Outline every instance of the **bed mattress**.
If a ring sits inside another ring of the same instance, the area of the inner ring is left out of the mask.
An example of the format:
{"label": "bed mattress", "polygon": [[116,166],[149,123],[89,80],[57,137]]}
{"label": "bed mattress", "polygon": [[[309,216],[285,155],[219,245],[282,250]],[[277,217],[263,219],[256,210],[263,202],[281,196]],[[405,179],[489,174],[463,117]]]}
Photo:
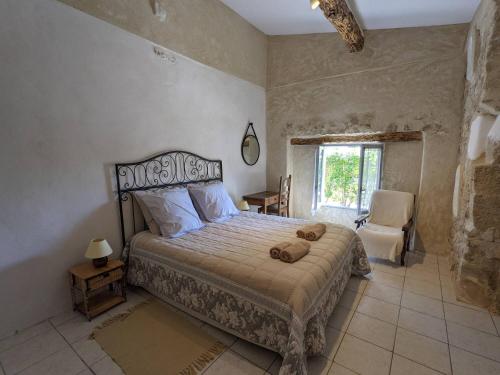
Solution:
{"label": "bed mattress", "polygon": [[270,258],[269,249],[278,242],[296,240],[296,230],[308,222],[303,220],[284,218],[244,212],[223,223],[207,223],[203,229],[173,239],[156,236],[147,231],[136,234],[130,242],[128,279],[130,283],[142,286],[159,297],[206,321],[241,337],[278,352],[284,356],[281,374],[296,373],[305,373],[305,356],[311,354],[318,354],[324,347],[324,328],[328,318],[339,299],[351,274],[363,275],[371,271],[361,240],[355,232],[344,226],[328,224],[326,233],[319,241],[311,242],[310,253],[295,263],[289,264]]}

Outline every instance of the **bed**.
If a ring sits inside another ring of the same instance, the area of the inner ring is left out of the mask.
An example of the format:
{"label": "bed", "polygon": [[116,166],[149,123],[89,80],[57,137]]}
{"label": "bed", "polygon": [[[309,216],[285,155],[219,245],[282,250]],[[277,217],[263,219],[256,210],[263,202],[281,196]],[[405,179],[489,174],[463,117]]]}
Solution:
{"label": "bed", "polygon": [[[351,275],[363,275],[370,272],[370,266],[360,238],[352,230],[340,225],[328,224],[326,234],[318,241],[312,243],[310,253],[296,263],[290,264],[269,258],[269,248],[278,241],[295,239],[295,231],[307,221],[244,212],[223,223],[208,223],[204,228],[173,239],[154,235],[139,226],[140,221],[131,192],[138,190],[161,189],[181,185],[222,180],[222,162],[203,158],[190,153],[176,151],[162,154],[144,161],[116,165],[116,171],[122,233],[128,267],[128,283],[142,287],[159,298],[204,321],[239,337],[279,353],[283,358],[280,374],[307,374],[306,357],[321,354],[325,348],[325,329],[328,319],[340,298]],[[132,224],[126,225],[126,215],[131,216]]]}

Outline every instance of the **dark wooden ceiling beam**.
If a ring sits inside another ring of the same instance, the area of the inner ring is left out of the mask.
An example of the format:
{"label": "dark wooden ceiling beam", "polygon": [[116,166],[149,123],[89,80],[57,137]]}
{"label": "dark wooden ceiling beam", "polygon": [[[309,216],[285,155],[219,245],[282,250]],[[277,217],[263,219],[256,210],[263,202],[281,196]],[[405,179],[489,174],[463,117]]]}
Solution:
{"label": "dark wooden ceiling beam", "polygon": [[422,132],[418,131],[412,131],[410,132],[402,132],[380,133],[352,134],[329,135],[307,138],[291,138],[291,145],[319,145],[337,143],[362,142],[397,142],[420,141],[422,140]]}
{"label": "dark wooden ceiling beam", "polygon": [[364,37],[363,32],[349,6],[345,0],[320,0],[319,5],[325,16],[335,27],[348,46],[351,52],[358,52],[362,50],[364,45]]}

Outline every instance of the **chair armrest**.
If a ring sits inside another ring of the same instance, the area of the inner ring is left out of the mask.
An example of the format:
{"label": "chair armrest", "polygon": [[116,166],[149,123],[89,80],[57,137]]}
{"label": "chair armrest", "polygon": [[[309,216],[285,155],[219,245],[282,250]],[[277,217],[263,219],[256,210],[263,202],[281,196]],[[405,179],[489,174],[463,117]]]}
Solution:
{"label": "chair armrest", "polygon": [[406,224],[402,227],[402,231],[407,232],[409,231],[413,223],[413,219],[411,217],[410,219],[407,224]]}
{"label": "chair armrest", "polygon": [[357,229],[365,223],[368,218],[369,218],[370,214],[366,214],[366,215],[358,217],[354,222],[356,225],[356,229]]}

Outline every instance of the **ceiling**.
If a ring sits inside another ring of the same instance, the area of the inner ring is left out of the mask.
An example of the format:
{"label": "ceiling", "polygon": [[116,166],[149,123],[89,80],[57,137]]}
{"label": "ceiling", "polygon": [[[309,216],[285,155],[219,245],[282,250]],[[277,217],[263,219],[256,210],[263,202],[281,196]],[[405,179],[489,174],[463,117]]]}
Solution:
{"label": "ceiling", "polygon": [[[360,23],[364,29],[380,29],[453,24],[470,22],[480,0],[350,0],[351,7]],[[319,8],[312,10],[310,6],[309,0],[220,0],[264,33],[270,35],[300,34],[334,32],[334,28],[326,19]]]}

